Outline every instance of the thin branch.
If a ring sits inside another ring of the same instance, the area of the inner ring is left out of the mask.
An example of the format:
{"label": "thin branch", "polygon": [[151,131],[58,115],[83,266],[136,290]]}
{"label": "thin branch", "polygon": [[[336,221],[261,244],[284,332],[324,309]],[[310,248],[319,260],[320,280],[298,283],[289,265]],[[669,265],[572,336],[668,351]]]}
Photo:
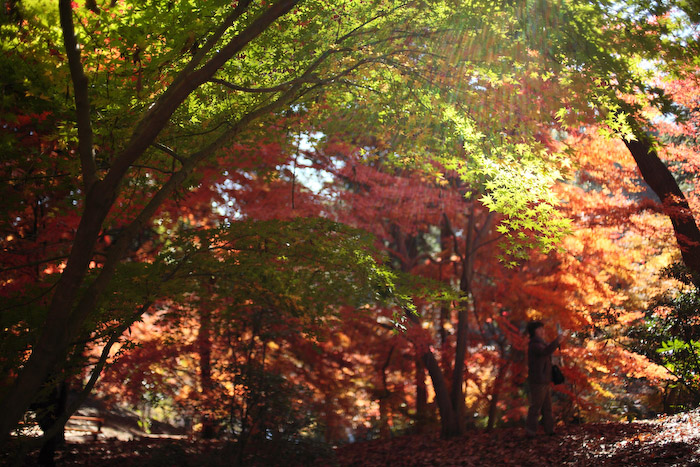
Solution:
{"label": "thin branch", "polygon": [[138,169],[145,169],[164,174],[171,175],[176,172],[162,169],[152,166],[137,164],[133,164],[132,167]]}
{"label": "thin branch", "polygon": [[212,78],[207,81],[213,83],[220,84],[232,90],[245,92],[252,93],[269,93],[274,92],[283,91],[300,80],[297,79],[288,81],[275,86],[269,87],[257,88],[253,88],[242,86],[237,85],[222,79]]}
{"label": "thin branch", "polygon": [[253,88],[241,86],[222,79],[212,77],[206,81],[220,84],[234,90],[239,91],[253,93],[270,93],[288,90],[290,86],[292,86],[304,83],[320,83],[320,79],[314,79],[312,73],[329,57],[334,54],[352,52],[357,50],[349,48],[344,48],[340,49],[333,49],[327,50],[320,54],[306,69],[299,77],[279,84],[271,87]]}
{"label": "thin branch", "polygon": [[105,288],[111,279],[116,267],[127,248],[130,241],[155,213],[160,205],[171,195],[174,190],[182,184],[200,161],[225,145],[244,128],[253,121],[280,108],[296,97],[299,86],[294,86],[270,104],[252,111],[239,119],[229,132],[224,133],[200,151],[185,160],[182,169],[172,175],[154,195],[147,204],[117,239],[110,250],[106,260],[98,276],[88,288],[71,316],[69,327],[77,328],[83,321],[93,307],[98,296]]}
{"label": "thin branch", "polygon": [[453,240],[453,244],[454,254],[461,257],[460,248],[457,236],[452,227],[448,217],[446,213],[443,213],[443,219],[446,230],[449,236],[451,236]]}
{"label": "thin branch", "polygon": [[491,239],[479,244],[471,251],[470,250],[470,254],[474,253],[475,251],[484,246],[498,241],[502,239],[505,235],[506,234],[500,234],[492,239]]}
{"label": "thin branch", "polygon": [[88,92],[88,79],[84,72],[81,61],[80,46],[77,41],[73,24],[71,0],[59,0],[59,8],[60,22],[63,33],[64,45],[66,51],[75,97],[76,116],[78,133],[78,151],[80,157],[84,188],[86,195],[97,180],[97,170],[94,156],[93,139],[93,134],[90,117],[90,104]]}
{"label": "thin branch", "polygon": [[492,241],[496,241],[500,239],[502,235],[495,238],[495,240],[489,240],[483,243],[478,243],[490,225],[491,221],[494,216],[494,212],[489,212],[486,217],[482,226],[478,230],[475,226],[476,234],[473,242],[474,246],[470,253],[471,254],[475,253],[479,249]]}
{"label": "thin branch", "polygon": [[23,182],[38,180],[52,179],[56,178],[65,177],[71,175],[70,173],[60,173],[53,175],[31,176],[20,177],[8,178],[0,178],[0,183]]}
{"label": "thin branch", "polygon": [[368,85],[364,85],[347,80],[343,79],[339,79],[335,81],[335,84],[342,84],[347,86],[351,88],[364,89],[378,95],[383,95],[384,93],[379,90],[372,87]]}
{"label": "thin branch", "polygon": [[[43,439],[51,438],[63,428],[71,416],[80,406],[89,395],[94,387],[106,364],[110,352],[113,345],[117,343],[125,331],[141,316],[153,305],[153,300],[147,300],[123,323],[111,332],[111,336],[109,340],[103,348],[100,356],[93,368],[90,378],[77,397],[73,404],[68,407],[54,423],[52,427],[45,433]],[[185,255],[168,274],[165,274],[161,279],[161,283],[166,283],[173,278],[190,257],[190,255]]]}
{"label": "thin branch", "polygon": [[133,322],[137,318],[141,315],[151,306],[152,302],[146,302],[133,316],[134,320],[130,320],[117,328],[112,334],[111,338],[103,348],[99,359],[93,368],[90,378],[73,402],[57,419],[51,427],[44,434],[43,439],[49,439],[63,430],[65,425],[72,415],[88,397],[95,385],[106,364],[111,349],[115,343],[117,343],[124,332]]}
{"label": "thin branch", "polygon": [[162,139],[165,141],[174,141],[179,139],[188,138],[205,135],[215,132],[225,125],[229,124],[230,122],[226,120],[220,122],[216,125],[204,131],[188,133],[173,136]]}
{"label": "thin branch", "polygon": [[[131,166],[155,140],[155,139],[169,122],[171,117],[193,91],[213,76],[232,57],[271,26],[277,20],[288,13],[300,0],[280,0],[253,20],[251,24],[220,48],[218,52],[196,71],[189,65],[179,74],[168,88],[154,103],[140,120],[129,142],[116,159],[104,179],[106,192],[111,193],[119,185]],[[192,61],[204,59],[206,47],[214,47],[216,40],[211,39],[194,57]],[[242,12],[235,13],[226,20],[232,23]],[[228,26],[224,25],[220,28],[222,36]]]}
{"label": "thin branch", "polygon": [[43,297],[48,295],[57,285],[58,281],[49,287],[44,290],[37,296],[25,302],[21,303],[15,305],[2,308],[0,311],[5,311],[20,307],[25,307],[39,300]]}
{"label": "thin branch", "polygon": [[161,143],[153,143],[154,147],[169,155],[181,163],[185,163],[184,162],[183,158],[176,153],[173,149]]}
{"label": "thin branch", "polygon": [[224,20],[215,31],[207,40],[203,46],[199,48],[185,68],[181,76],[185,76],[195,69],[212,49],[225,33],[243,14],[250,4],[252,0],[239,0],[235,8],[231,14],[224,19]]}
{"label": "thin branch", "polygon": [[380,13],[355,27],[347,33],[340,37],[337,43],[343,42],[354,35],[358,31],[365,28],[368,25],[383,17],[388,16],[397,11],[401,9],[406,7],[409,3],[403,3],[398,5],[393,8],[386,11]]}

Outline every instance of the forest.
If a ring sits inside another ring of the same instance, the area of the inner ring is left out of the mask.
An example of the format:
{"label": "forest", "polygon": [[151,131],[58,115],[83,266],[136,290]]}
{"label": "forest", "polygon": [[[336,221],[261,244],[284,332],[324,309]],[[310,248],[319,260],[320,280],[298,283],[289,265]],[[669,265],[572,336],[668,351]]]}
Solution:
{"label": "forest", "polygon": [[[0,24],[0,462],[16,465],[128,465],[609,465],[687,465],[700,459],[700,204],[700,2],[679,0],[10,0],[3,2]],[[551,387],[558,437],[526,440],[525,423],[529,405],[527,323],[542,321],[549,341],[563,331],[569,335],[552,356],[566,380]],[[67,440],[71,421],[87,413],[101,420],[93,443]],[[107,436],[108,418],[125,413],[135,427],[129,440]]]}

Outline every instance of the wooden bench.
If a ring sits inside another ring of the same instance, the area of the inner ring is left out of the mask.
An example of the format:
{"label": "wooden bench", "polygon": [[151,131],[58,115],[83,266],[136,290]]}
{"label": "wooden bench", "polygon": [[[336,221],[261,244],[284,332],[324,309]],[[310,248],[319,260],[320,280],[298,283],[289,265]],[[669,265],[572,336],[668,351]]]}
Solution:
{"label": "wooden bench", "polygon": [[96,441],[104,423],[104,419],[99,417],[72,415],[65,426],[65,432],[73,432],[88,433],[92,435],[94,440]]}

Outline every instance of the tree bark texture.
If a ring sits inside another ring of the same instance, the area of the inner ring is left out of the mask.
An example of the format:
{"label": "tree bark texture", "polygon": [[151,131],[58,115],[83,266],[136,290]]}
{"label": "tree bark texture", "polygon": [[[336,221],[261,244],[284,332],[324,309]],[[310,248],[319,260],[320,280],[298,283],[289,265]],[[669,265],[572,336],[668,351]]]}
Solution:
{"label": "tree bark texture", "polygon": [[639,130],[637,135],[637,140],[625,142],[637,165],[644,180],[661,200],[664,213],[669,217],[672,223],[675,235],[685,266],[692,271],[696,285],[700,279],[700,231],[686,198],[672,174],[668,168],[659,157],[651,138]]}

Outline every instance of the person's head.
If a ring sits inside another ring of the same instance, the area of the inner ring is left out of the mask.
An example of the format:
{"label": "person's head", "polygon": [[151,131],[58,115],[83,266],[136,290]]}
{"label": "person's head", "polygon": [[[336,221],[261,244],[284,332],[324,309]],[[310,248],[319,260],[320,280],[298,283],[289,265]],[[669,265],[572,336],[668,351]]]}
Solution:
{"label": "person's head", "polygon": [[544,324],[540,321],[530,321],[527,326],[527,331],[531,339],[536,336],[543,337],[544,329]]}

